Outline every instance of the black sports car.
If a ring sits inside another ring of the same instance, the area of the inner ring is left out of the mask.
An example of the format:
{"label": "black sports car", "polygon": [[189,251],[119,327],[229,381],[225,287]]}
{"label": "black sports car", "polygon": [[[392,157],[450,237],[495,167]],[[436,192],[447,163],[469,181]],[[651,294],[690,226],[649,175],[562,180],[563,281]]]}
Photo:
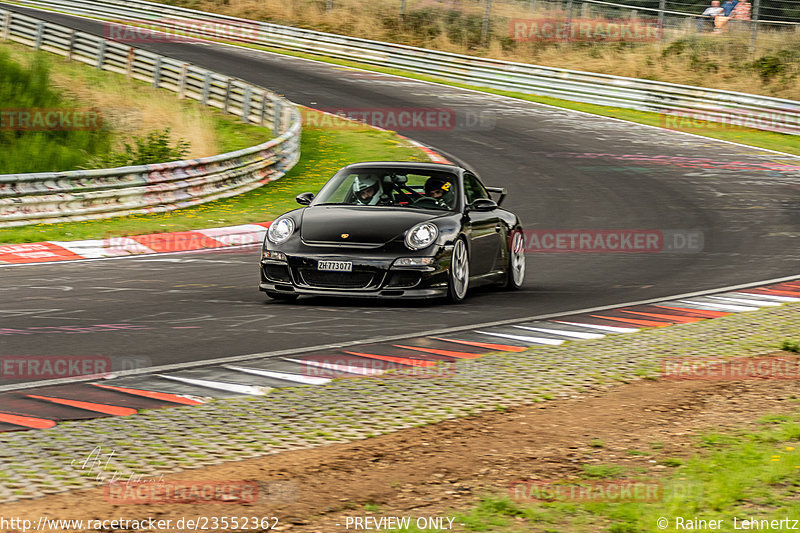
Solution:
{"label": "black sports car", "polygon": [[[508,289],[516,289],[522,285],[525,272],[524,239],[520,222],[516,215],[499,207],[505,196],[505,189],[485,187],[474,173],[455,165],[405,162],[369,162],[349,165],[336,173],[315,197],[311,192],[298,195],[297,200],[303,207],[279,216],[269,227],[261,255],[260,289],[273,299],[292,300],[303,294],[352,297],[419,298],[446,297],[453,302],[462,302],[471,286],[492,283]],[[489,192],[499,194],[497,201],[490,199]]]}

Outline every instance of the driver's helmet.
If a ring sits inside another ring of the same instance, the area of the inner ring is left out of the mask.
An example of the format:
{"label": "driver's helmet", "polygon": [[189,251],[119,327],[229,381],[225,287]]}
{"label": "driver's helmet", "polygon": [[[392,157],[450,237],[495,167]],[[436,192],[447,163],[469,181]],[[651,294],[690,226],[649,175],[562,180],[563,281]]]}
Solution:
{"label": "driver's helmet", "polygon": [[453,207],[455,198],[454,185],[452,181],[443,177],[435,176],[428,179],[425,184],[425,194],[430,197],[442,200],[449,207]]}
{"label": "driver's helmet", "polygon": [[383,193],[380,179],[375,175],[356,176],[352,188],[356,204],[361,205],[377,205]]}

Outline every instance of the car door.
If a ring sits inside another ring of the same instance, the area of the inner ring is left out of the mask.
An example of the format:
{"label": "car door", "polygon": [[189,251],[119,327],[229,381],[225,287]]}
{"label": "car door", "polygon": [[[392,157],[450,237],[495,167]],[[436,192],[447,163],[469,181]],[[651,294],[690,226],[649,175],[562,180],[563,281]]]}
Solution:
{"label": "car door", "polygon": [[[467,207],[466,212],[467,223],[470,229],[470,264],[472,275],[481,275],[492,271],[495,267],[496,259],[499,255],[502,242],[502,226],[497,209],[490,211],[477,211],[471,210]],[[489,194],[474,174],[464,173],[464,190],[466,202],[466,206],[470,205],[477,199],[483,198],[490,199]]]}

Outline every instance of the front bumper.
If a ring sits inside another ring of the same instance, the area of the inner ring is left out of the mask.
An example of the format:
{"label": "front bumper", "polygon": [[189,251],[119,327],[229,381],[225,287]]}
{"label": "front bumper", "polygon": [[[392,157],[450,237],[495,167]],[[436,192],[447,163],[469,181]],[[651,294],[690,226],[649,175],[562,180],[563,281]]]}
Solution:
{"label": "front bumper", "polygon": [[[286,262],[262,258],[260,272],[260,290],[284,294],[314,295],[323,296],[366,298],[432,298],[446,296],[449,258],[444,249],[435,258],[431,266],[399,267],[392,266],[396,257],[367,256],[357,257],[335,254],[287,254]],[[353,272],[330,272],[317,270],[317,264],[319,260],[348,261],[353,263]]]}

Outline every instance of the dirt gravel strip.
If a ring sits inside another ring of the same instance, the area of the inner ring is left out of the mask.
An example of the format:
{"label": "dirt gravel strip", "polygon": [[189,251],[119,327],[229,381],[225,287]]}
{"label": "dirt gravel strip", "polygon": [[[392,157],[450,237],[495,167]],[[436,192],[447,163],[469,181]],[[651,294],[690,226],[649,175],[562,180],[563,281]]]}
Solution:
{"label": "dirt gravel strip", "polygon": [[510,406],[573,396],[580,392],[660,374],[664,358],[743,357],[775,353],[783,339],[797,338],[800,331],[800,304],[785,305],[704,321],[549,347],[537,347],[525,352],[496,354],[447,366],[441,378],[425,379],[413,372],[378,378],[338,379],[322,386],[275,389],[265,396],[220,400],[197,406],[148,411],[132,416],[63,423],[47,430],[0,434],[0,502],[9,502],[72,490],[100,486],[113,475],[125,479],[162,474],[333,443],[351,441]]}

